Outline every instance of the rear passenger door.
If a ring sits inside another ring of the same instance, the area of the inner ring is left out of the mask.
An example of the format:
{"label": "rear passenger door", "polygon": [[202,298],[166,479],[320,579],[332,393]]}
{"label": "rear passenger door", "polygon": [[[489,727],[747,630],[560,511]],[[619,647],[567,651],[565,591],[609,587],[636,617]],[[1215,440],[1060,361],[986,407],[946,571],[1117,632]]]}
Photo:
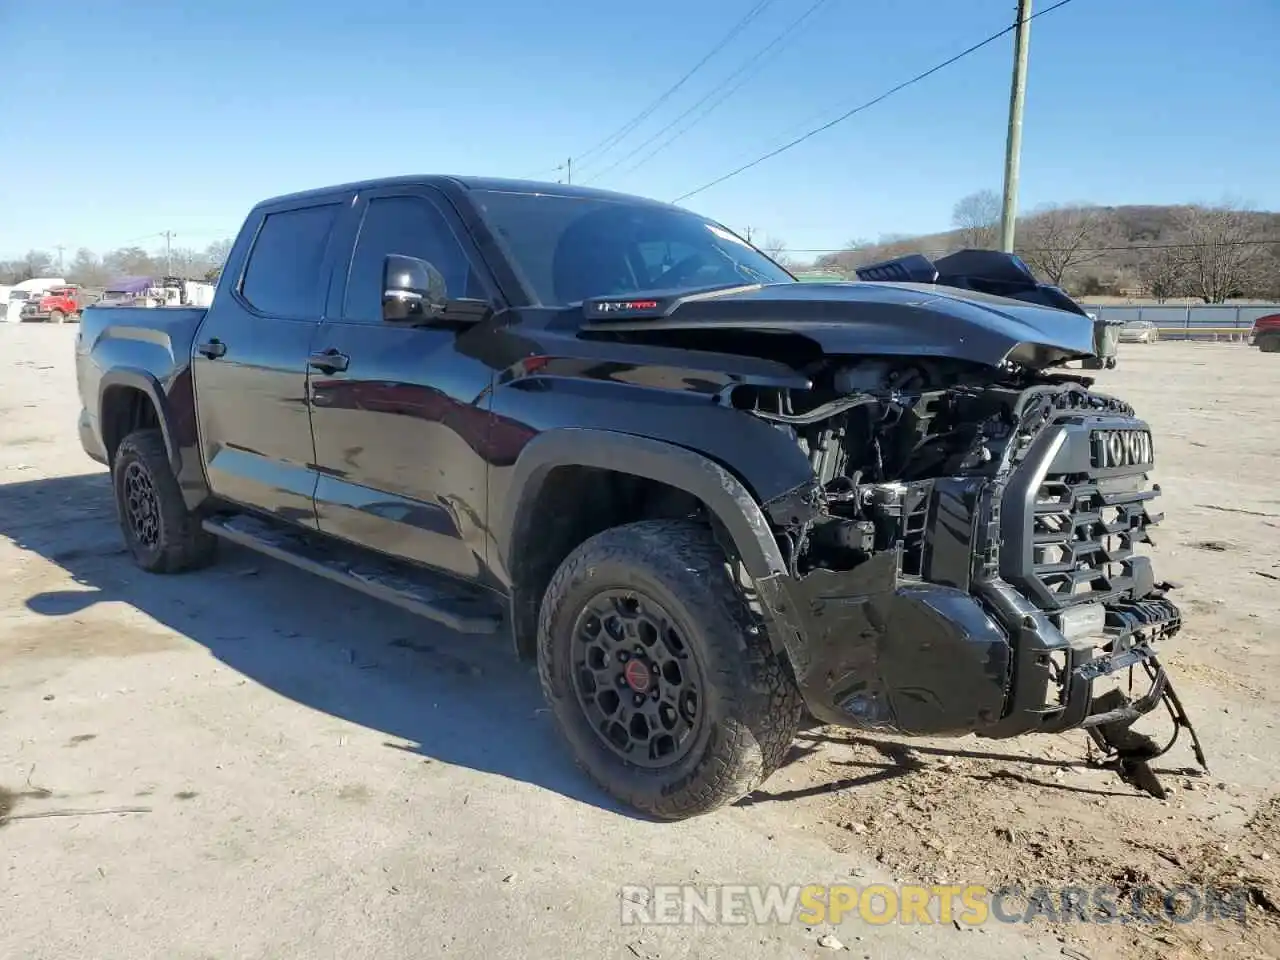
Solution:
{"label": "rear passenger door", "polygon": [[216,299],[199,331],[192,364],[199,429],[210,488],[217,496],[314,529],[315,454],[307,400],[308,353],[321,320],[333,265],[333,240],[349,194],[254,211],[258,221],[242,271],[226,295]]}
{"label": "rear passenger door", "polygon": [[484,512],[487,499],[487,465],[481,453],[487,433],[491,368],[458,350],[459,340],[485,331],[408,325],[382,320],[384,260],[392,253],[428,260],[443,274],[450,298],[469,297],[496,302],[493,285],[449,203],[426,187],[381,189],[362,195],[357,205],[358,227],[346,276],[335,280],[330,311],[314,342],[310,388],[319,481],[315,492],[318,527],[328,534],[468,579],[483,579],[485,568]]}

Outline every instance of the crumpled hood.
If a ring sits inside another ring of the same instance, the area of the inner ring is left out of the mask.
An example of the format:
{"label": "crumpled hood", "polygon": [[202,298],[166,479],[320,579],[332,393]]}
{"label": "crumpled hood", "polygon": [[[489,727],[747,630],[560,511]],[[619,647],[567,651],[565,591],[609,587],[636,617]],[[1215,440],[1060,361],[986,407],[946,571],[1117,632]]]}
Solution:
{"label": "crumpled hood", "polygon": [[1009,361],[1033,368],[1094,356],[1094,322],[1086,316],[977,292],[929,284],[869,282],[795,283],[749,286],[694,293],[662,293],[598,299],[584,304],[589,321],[583,332],[633,330],[653,334],[663,330],[746,330],[805,336],[829,354],[922,355],[953,358],[995,366]]}

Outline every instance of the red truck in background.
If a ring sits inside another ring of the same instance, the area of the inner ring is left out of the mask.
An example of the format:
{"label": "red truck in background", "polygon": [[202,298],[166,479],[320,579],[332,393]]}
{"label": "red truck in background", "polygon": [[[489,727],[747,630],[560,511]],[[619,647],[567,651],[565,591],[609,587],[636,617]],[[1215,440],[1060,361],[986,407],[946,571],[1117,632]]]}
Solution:
{"label": "red truck in background", "polygon": [[1263,352],[1280,352],[1280,313],[1260,317],[1255,320],[1251,333],[1251,343],[1256,346]]}
{"label": "red truck in background", "polygon": [[68,319],[78,321],[84,304],[83,290],[75,284],[52,288],[40,295],[30,299],[23,305],[20,315],[21,321],[45,321],[60,324]]}

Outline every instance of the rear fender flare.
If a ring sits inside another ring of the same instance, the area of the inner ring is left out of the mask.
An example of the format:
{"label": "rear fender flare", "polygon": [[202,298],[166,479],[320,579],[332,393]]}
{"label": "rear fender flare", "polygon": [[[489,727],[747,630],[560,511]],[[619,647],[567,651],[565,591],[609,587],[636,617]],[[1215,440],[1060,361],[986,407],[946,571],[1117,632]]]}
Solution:
{"label": "rear fender flare", "polygon": [[142,369],[129,367],[117,367],[105,373],[99,382],[98,408],[99,430],[104,431],[106,427],[105,405],[109,391],[116,387],[128,387],[141,391],[149,398],[156,412],[170,464],[176,476],[180,476],[182,463],[180,454],[174,445],[171,430],[171,410],[164,391],[158,380],[150,373]]}

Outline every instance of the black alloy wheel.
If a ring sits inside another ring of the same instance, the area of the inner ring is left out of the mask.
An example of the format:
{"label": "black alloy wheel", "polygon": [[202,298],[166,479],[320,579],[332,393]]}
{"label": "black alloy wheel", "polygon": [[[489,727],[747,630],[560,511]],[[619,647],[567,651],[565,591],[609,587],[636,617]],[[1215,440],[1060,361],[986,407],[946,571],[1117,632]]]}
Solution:
{"label": "black alloy wheel", "polygon": [[580,766],[612,796],[648,815],[674,821],[706,813],[749,794],[783,763],[799,723],[801,702],[788,662],[775,649],[731,572],[731,562],[707,525],[692,520],[654,519],[613,527],[585,540],[564,559],[546,589],[539,611],[537,654],[541,684],[556,723]]}
{"label": "black alloy wheel", "polygon": [[672,616],[657,601],[637,591],[605,590],[586,601],[574,625],[573,684],[579,705],[604,743],[622,759],[645,768],[664,768],[682,759],[695,741],[702,715],[703,681],[701,668]]}
{"label": "black alloy wheel", "polygon": [[149,473],[141,462],[135,460],[127,464],[122,481],[124,487],[125,513],[133,535],[139,544],[149,550],[154,549],[160,541],[160,508],[155,486]]}

